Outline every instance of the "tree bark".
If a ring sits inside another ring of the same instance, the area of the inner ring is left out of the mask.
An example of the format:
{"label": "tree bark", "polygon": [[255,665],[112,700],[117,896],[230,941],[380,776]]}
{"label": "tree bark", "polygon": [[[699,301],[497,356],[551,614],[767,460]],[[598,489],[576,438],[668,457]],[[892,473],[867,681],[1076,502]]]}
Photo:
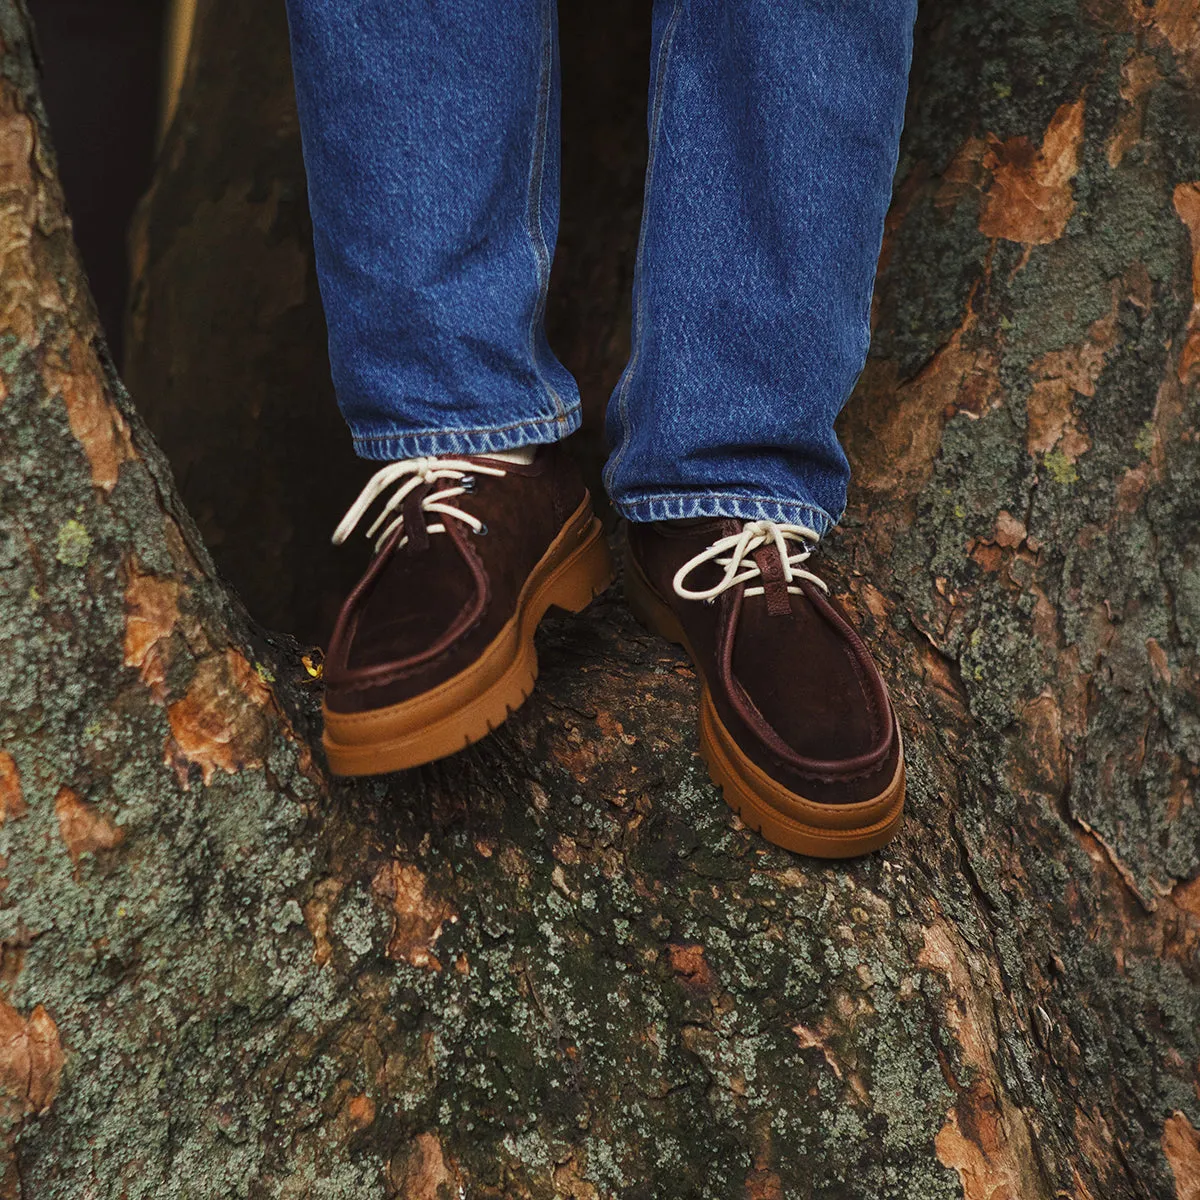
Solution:
{"label": "tree bark", "polygon": [[[1196,782],[1200,766],[1200,405],[1195,378],[1200,357],[1200,16],[1193,3],[927,3],[921,19],[908,128],[881,268],[874,355],[843,425],[857,483],[850,511],[822,564],[870,638],[891,681],[910,760],[909,815],[897,843],[856,864],[820,864],[767,847],[725,810],[694,754],[695,678],[677,653],[637,629],[616,594],[543,630],[541,683],[528,705],[487,742],[430,768],[349,786],[326,779],[315,746],[316,697],[289,638],[263,634],[219,580],[158,450],[106,360],[66,223],[37,95],[26,15],[17,0],[0,0],[0,784],[3,1197],[69,1197],[616,1197],[1192,1200],[1200,1193],[1200,895]],[[139,403],[154,404],[153,383],[204,365],[217,413],[283,368],[305,413],[321,402],[295,137],[280,67],[269,86],[241,71],[225,84],[260,103],[188,110],[221,30],[233,55],[250,24],[207,24],[231,4],[202,4],[191,71],[150,211],[163,203],[191,139],[208,145],[209,192],[142,247],[144,313],[161,303],[249,313],[248,299],[169,265],[195,231],[263,265],[245,349],[185,321],[143,346]],[[596,243],[570,278],[621,278]],[[316,464],[302,456],[273,477],[312,492]],[[595,388],[620,354],[616,339],[595,354]],[[578,331],[619,325],[616,300]],[[261,539],[256,511],[226,536]],[[280,41],[254,51],[278,65]]]}

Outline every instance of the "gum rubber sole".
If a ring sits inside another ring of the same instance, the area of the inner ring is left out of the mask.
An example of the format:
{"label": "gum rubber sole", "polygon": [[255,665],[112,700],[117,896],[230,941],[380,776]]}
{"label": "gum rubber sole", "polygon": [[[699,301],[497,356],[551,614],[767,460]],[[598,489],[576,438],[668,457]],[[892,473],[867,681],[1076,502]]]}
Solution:
{"label": "gum rubber sole", "polygon": [[584,500],[531,573],[518,600],[516,613],[473,664],[438,686],[403,703],[364,712],[337,713],[323,706],[324,725],[323,742],[331,772],[340,776],[376,775],[410,768],[455,754],[495,730],[530,696],[538,671],[533,634],[550,607],[579,613],[613,581],[613,563],[599,520],[591,514],[590,500]]}
{"label": "gum rubber sole", "polygon": [[698,661],[675,614],[654,593],[631,554],[626,553],[625,592],[633,613],[648,630],[681,646],[688,653],[702,681],[699,723],[700,752],[712,779],[728,804],[746,824],[771,842],[789,850],[820,858],[848,858],[867,854],[886,844],[899,831],[905,796],[905,771],[902,745],[897,768],[888,786],[877,796],[867,801],[843,805],[821,804],[789,790],[768,775],[740,749],[720,719]]}

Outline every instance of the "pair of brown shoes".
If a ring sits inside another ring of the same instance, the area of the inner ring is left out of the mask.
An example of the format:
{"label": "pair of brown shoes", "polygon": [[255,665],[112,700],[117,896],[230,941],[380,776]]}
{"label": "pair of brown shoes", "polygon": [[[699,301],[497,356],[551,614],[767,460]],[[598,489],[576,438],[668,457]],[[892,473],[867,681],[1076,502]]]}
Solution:
{"label": "pair of brown shoes", "polygon": [[[407,768],[448,756],[494,730],[529,695],[537,672],[533,633],[550,606],[580,612],[613,578],[608,548],[578,470],[560,447],[542,447],[529,466],[480,457],[415,459],[379,470],[334,536],[340,542],[376,503],[383,507],[368,533],[377,537],[377,553],[339,616],[325,661],[324,747],[336,775],[369,775]],[[803,568],[816,536],[800,527],[720,518],[628,526],[626,589],[631,608],[649,629],[684,646],[701,676],[700,747],[712,776],[743,820],[779,846],[824,858],[865,854],[890,840],[900,823],[905,787],[900,732],[882,679],[862,641],[818,578]]]}

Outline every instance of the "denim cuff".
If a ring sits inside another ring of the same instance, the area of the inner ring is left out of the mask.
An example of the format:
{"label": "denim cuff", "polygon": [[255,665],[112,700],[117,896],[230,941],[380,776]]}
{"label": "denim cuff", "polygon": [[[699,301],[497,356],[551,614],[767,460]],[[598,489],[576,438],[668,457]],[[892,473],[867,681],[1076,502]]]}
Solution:
{"label": "denim cuff", "polygon": [[578,405],[555,417],[539,418],[487,428],[409,432],[400,430],[367,433],[352,429],[355,453],[362,458],[377,461],[391,461],[418,457],[448,455],[478,455],[515,449],[528,445],[549,443],[561,440],[579,428],[581,421],[581,410]]}
{"label": "denim cuff", "polygon": [[819,506],[801,501],[770,497],[711,492],[690,493],[664,493],[614,501],[614,508],[627,519],[636,522],[664,521],[710,517],[732,517],[744,520],[764,520],[806,526],[823,538],[838,522]]}

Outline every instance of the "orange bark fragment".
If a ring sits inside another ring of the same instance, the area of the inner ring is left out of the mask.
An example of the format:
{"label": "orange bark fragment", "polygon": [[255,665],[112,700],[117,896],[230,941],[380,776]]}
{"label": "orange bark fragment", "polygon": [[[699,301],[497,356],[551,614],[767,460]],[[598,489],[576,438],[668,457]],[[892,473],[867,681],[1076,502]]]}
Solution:
{"label": "orange bark fragment", "polygon": [[1025,136],[992,141],[982,161],[993,177],[983,199],[978,228],[989,238],[1000,238],[1028,245],[1047,244],[1060,238],[1076,205],[1071,183],[1077,173],[1084,126],[1084,102],[1082,96],[1076,102],[1060,106],[1049,123],[1039,149]]}
{"label": "orange bark fragment", "polygon": [[1161,1141],[1162,1149],[1174,1176],[1176,1200],[1200,1200],[1200,1135],[1182,1112],[1176,1111],[1165,1121]]}
{"label": "orange bark fragment", "polygon": [[805,1049],[816,1048],[821,1050],[826,1061],[838,1079],[842,1079],[842,1071],[839,1063],[835,1055],[821,1034],[802,1024],[798,1024],[792,1027],[792,1031],[795,1035],[801,1048]]}
{"label": "orange bark fragment", "polygon": [[332,945],[329,939],[329,914],[344,885],[341,880],[334,878],[326,878],[315,885],[313,897],[303,906],[304,921],[314,940],[313,963],[318,966],[322,966],[331,959]]}
{"label": "orange bark fragment", "polygon": [[55,810],[59,825],[60,834],[73,862],[77,864],[83,854],[113,849],[124,840],[124,831],[112,823],[93,806],[81,801],[75,792],[66,787],[61,787],[55,798]]}
{"label": "orange bark fragment", "polygon": [[747,1176],[744,1187],[744,1200],[785,1200],[785,1194],[780,1176],[771,1170],[756,1168]]}
{"label": "orange bark fragment", "polygon": [[1119,118],[1107,148],[1107,156],[1110,167],[1116,170],[1125,155],[1141,139],[1148,95],[1152,88],[1161,78],[1156,60],[1152,55],[1135,54],[1122,66],[1120,95],[1129,107],[1124,110]]}
{"label": "orange bark fragment", "polygon": [[124,643],[124,664],[139,670],[143,682],[159,693],[165,677],[165,668],[159,643],[168,638],[180,620],[179,599],[182,589],[177,581],[143,573],[131,566],[125,595],[126,627]]}
{"label": "orange bark fragment", "polygon": [[581,1169],[574,1156],[556,1165],[553,1174],[554,1196],[563,1200],[600,1200],[601,1194],[594,1184],[583,1177]]}
{"label": "orange bark fragment", "polygon": [[878,622],[886,622],[889,618],[892,605],[886,596],[877,588],[869,582],[863,581],[859,589],[863,602],[873,618]]}
{"label": "orange bark fragment", "polygon": [[33,125],[28,116],[17,108],[14,95],[8,90],[0,100],[0,255],[0,332],[13,334],[18,342],[35,345],[38,338],[34,313],[38,302],[38,272],[32,256],[32,230],[36,215],[36,191],[32,168],[35,139]]}
{"label": "orange bark fragment", "polygon": [[1063,731],[1062,714],[1052,690],[1047,688],[1042,694],[1025,704],[1020,711],[1025,733],[1018,751],[1016,778],[1025,790],[1054,795],[1060,792],[1065,784],[1068,761]]}
{"label": "orange bark fragment", "polygon": [[376,1107],[374,1102],[368,1095],[362,1094],[351,1098],[347,1105],[347,1114],[351,1122],[356,1128],[361,1129],[368,1127],[374,1121],[376,1113]]}
{"label": "orange bark fragment", "polygon": [[1090,447],[1090,439],[1079,428],[1075,405],[1075,396],[1093,396],[1108,354],[1116,344],[1116,306],[1110,313],[1092,323],[1086,340],[1082,344],[1043,354],[1030,365],[1033,386],[1027,402],[1027,445],[1031,454],[1045,454],[1056,448],[1072,463]]}
{"label": "orange bark fragment", "polygon": [[47,369],[47,379],[50,389],[63,397],[72,434],[83,448],[89,461],[93,484],[106,492],[111,492],[117,481],[120,463],[135,457],[126,420],[104,391],[102,369],[94,350],[76,335],[72,338],[65,363]]}
{"label": "orange bark fragment", "polygon": [[1171,894],[1171,900],[1175,906],[1187,912],[1196,918],[1200,920],[1200,876],[1194,879],[1177,885]]}
{"label": "orange bark fragment", "polygon": [[401,1200],[441,1200],[445,1196],[459,1196],[461,1186],[461,1178],[453,1162],[447,1162],[440,1140],[436,1134],[428,1132],[419,1135],[402,1151],[392,1159],[388,1171],[391,1183]]}
{"label": "orange bark fragment", "polygon": [[1193,182],[1178,185],[1174,190],[1173,199],[1175,210],[1188,229],[1192,248],[1192,281],[1193,303],[1177,368],[1180,380],[1185,383],[1189,381],[1200,358],[1200,182]]}
{"label": "orange bark fragment", "polygon": [[668,947],[668,957],[671,968],[690,988],[702,992],[710,991],[714,985],[714,976],[704,954],[704,947],[698,944],[683,945],[673,944]]}
{"label": "orange bark fragment", "polygon": [[261,766],[271,737],[266,712],[272,701],[270,690],[245,658],[232,647],[223,653],[211,655],[200,662],[184,697],[167,708],[167,716],[171,731],[167,756],[200,766],[206,786],[218,769],[232,774],[243,768]]}
{"label": "orange bark fragment", "polygon": [[576,842],[573,838],[565,835],[558,835],[551,849],[554,858],[559,862],[566,865],[574,865],[578,863],[580,858]]}
{"label": "orange bark fragment", "polygon": [[[869,1091],[858,1072],[848,1065],[841,1062],[831,1042],[836,1030],[833,1020],[826,1016],[816,1030],[800,1023],[790,1028],[802,1049],[816,1048],[820,1050],[826,1063],[832,1071],[837,1080],[847,1082],[857,1101],[865,1108],[869,1108],[872,1102]],[[842,1018],[848,1024],[853,1024],[854,1014],[842,1012]],[[839,1007],[844,1002],[844,998],[839,998]]]}
{"label": "orange bark fragment", "polygon": [[457,916],[449,902],[430,892],[427,878],[415,865],[401,863],[393,860],[379,870],[372,881],[372,890],[389,905],[394,915],[393,929],[387,950],[389,958],[408,962],[412,965],[433,970],[441,970],[441,962],[431,953],[445,922],[457,920]]}
{"label": "orange bark fragment", "polygon": [[1132,0],[1136,5],[1136,10],[1150,26],[1153,40],[1167,43],[1182,69],[1194,78],[1200,69],[1200,4],[1195,0],[1156,0],[1155,4],[1144,0]]}
{"label": "orange bark fragment", "polygon": [[9,818],[17,818],[27,813],[27,806],[23,798],[18,768],[12,756],[4,751],[0,751],[0,826]]}
{"label": "orange bark fragment", "polygon": [[1088,1165],[1101,1190],[1099,1198],[1085,1185],[1075,1170],[1073,1181],[1077,1192],[1071,1200],[1103,1200],[1108,1193],[1104,1186],[1107,1181],[1122,1169],[1114,1154],[1116,1139],[1111,1127],[1104,1118],[1098,1105],[1093,1103],[1088,1111],[1077,1107],[1074,1122],[1074,1131],[1078,1146],[1078,1160]]}
{"label": "orange bark fragment", "polygon": [[977,1075],[969,1088],[960,1089],[934,1142],[939,1161],[958,1172],[966,1200],[1019,1200],[1040,1194],[1030,1126],[1023,1110],[1006,1095],[995,1061],[997,1033],[992,999],[999,986],[998,979],[975,980],[968,959],[969,949],[949,923],[939,919],[924,930],[924,945],[918,956],[918,966],[944,974],[946,987],[945,1022],[959,1044],[963,1063]]}
{"label": "orange bark fragment", "polygon": [[1076,426],[1073,402],[1075,394],[1066,380],[1059,376],[1036,382],[1028,400],[1028,446],[1031,453],[1048,453],[1057,447],[1069,462],[1073,463],[1090,448],[1090,439]]}
{"label": "orange bark fragment", "polygon": [[972,192],[981,192],[987,178],[984,160],[988,150],[988,143],[982,138],[972,135],[961,147],[943,173],[941,181],[934,195],[933,202],[935,207],[944,211],[954,208],[964,196]]}
{"label": "orange bark fragment", "polygon": [[23,1115],[45,1113],[51,1107],[59,1086],[64,1057],[56,1024],[42,1005],[37,1005],[27,1019],[4,1000],[0,998],[0,1090],[6,1098],[20,1103]]}
{"label": "orange bark fragment", "polygon": [[1001,510],[997,517],[994,539],[997,545],[1009,549],[1017,549],[1027,537],[1027,530],[1023,522],[1005,510]]}
{"label": "orange bark fragment", "polygon": [[1153,674],[1158,681],[1165,685],[1170,685],[1172,681],[1172,674],[1166,652],[1160,643],[1154,637],[1148,637],[1146,641],[1146,650]]}
{"label": "orange bark fragment", "polygon": [[994,573],[998,572],[1003,564],[1003,552],[1000,547],[991,543],[981,542],[975,542],[969,551],[971,559],[985,572]]}
{"label": "orange bark fragment", "polygon": [[963,410],[976,416],[997,406],[1002,398],[995,353],[986,347],[975,348],[967,345],[967,337],[977,318],[969,311],[960,327],[915,378],[901,384],[892,363],[876,359],[869,361],[847,416],[847,441],[853,456],[853,471],[861,486],[888,493],[891,502],[920,491],[930,477],[941,446],[942,431],[948,417]]}
{"label": "orange bark fragment", "polygon": [[[961,1095],[934,1141],[935,1151],[940,1162],[959,1173],[965,1200],[1019,1200],[1039,1194],[1031,1146],[1027,1138],[1014,1137],[1015,1131],[1007,1127],[1004,1110],[998,1106],[990,1082],[980,1079]],[[1023,1158],[1015,1142],[1021,1143],[1027,1157]]]}

